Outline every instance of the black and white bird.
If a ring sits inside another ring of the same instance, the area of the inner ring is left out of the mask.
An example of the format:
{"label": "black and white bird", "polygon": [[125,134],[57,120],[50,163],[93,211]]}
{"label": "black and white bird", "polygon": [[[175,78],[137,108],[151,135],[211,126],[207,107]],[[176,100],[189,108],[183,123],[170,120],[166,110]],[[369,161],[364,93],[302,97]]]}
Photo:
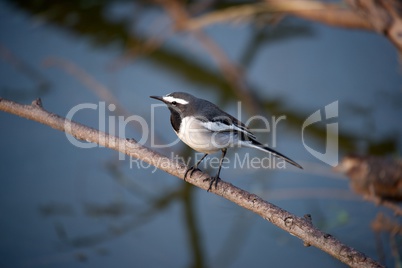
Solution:
{"label": "black and white bird", "polygon": [[234,117],[223,111],[214,104],[206,100],[198,98],[190,94],[182,92],[176,92],[163,96],[149,96],[165,103],[171,112],[170,121],[175,132],[180,139],[194,150],[205,154],[194,166],[188,168],[184,176],[184,181],[190,171],[190,178],[195,170],[199,170],[198,166],[207,155],[213,153],[220,151],[222,152],[219,168],[216,176],[210,177],[210,184],[208,190],[209,191],[214,183],[216,189],[219,179],[222,163],[228,148],[238,146],[255,148],[273,155],[284,160],[293,165],[302,169],[301,166],[289,158],[257,141],[255,136],[244,124]]}

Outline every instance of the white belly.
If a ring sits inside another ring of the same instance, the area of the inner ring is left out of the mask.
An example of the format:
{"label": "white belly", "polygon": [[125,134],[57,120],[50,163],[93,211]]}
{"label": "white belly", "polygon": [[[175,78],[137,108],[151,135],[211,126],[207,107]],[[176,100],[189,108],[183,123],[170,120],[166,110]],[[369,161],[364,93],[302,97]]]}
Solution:
{"label": "white belly", "polygon": [[214,153],[224,148],[230,147],[233,143],[233,135],[229,132],[213,132],[207,129],[203,126],[196,120],[192,120],[187,117],[182,120],[180,130],[176,133],[181,140],[193,149],[200,152],[207,153]]}

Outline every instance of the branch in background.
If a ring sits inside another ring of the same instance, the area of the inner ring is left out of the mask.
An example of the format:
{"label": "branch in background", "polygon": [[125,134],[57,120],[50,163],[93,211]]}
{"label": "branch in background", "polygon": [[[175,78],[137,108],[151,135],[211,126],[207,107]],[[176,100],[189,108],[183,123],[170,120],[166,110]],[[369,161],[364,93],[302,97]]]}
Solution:
{"label": "branch in background", "polygon": [[[261,216],[261,217],[302,240],[306,246],[314,246],[326,252],[336,258],[352,267],[382,267],[380,264],[362,253],[342,243],[329,234],[324,233],[313,226],[311,216],[306,216],[302,218],[296,216],[266,201],[255,195],[238,188],[227,182],[221,181],[217,188],[211,189],[211,192],[223,197],[232,202]],[[78,139],[97,144],[125,154],[131,157],[136,158],[152,165],[170,174],[182,179],[187,167],[182,163],[173,161],[173,160],[139,144],[133,139],[128,140],[109,135],[92,128],[90,128],[54,114],[50,113],[43,109],[40,99],[33,102],[32,105],[23,105],[7,100],[0,98],[0,110],[26,118],[49,126],[55,129],[66,132]],[[209,186],[209,182],[203,180],[209,178],[208,174],[198,171],[194,175],[186,180],[197,187],[207,190]]]}
{"label": "branch in background", "polygon": [[402,3],[398,0],[345,0],[354,11],[358,14],[365,20],[370,23],[372,30],[380,34],[383,34],[389,38],[392,43],[396,46],[401,56],[402,50]]}
{"label": "branch in background", "polygon": [[[196,40],[197,39],[204,48],[211,56],[216,61],[218,66],[226,80],[231,86],[236,96],[240,99],[242,99],[250,113],[251,114],[256,114],[261,112],[262,108],[256,97],[252,93],[251,89],[246,85],[246,80],[241,69],[232,62],[221,48],[206,34],[200,29],[195,29],[190,32]],[[191,19],[190,15],[185,8],[186,7],[176,0],[163,1],[159,0],[157,2],[164,8],[174,23],[174,27],[178,30],[183,30]]]}
{"label": "branch in background", "polygon": [[191,19],[184,27],[185,29],[192,30],[198,29],[217,23],[230,21],[235,22],[250,21],[261,15],[282,16],[288,14],[323,23],[333,26],[350,28],[367,29],[371,29],[371,26],[369,22],[356,15],[353,11],[343,6],[336,4],[330,4],[313,1],[290,1],[278,0],[280,1],[267,0],[265,3],[249,4],[232,7],[223,10],[211,12],[197,18]]}
{"label": "branch in background", "polygon": [[[102,100],[110,104],[113,104],[115,107],[114,113],[128,118],[131,114],[120,102],[114,95],[110,89],[102,84],[98,81],[92,76],[83,69],[69,60],[57,57],[48,57],[43,62],[46,67],[58,67],[63,70],[70,75],[75,78],[96,95]],[[141,132],[142,130],[138,125],[133,123],[133,121],[129,121],[128,124],[134,128],[137,132]],[[154,135],[155,142],[160,143],[163,139],[159,135]]]}
{"label": "branch in background", "polygon": [[382,157],[349,155],[343,158],[341,162],[334,170],[345,174],[345,175],[349,177],[351,188],[357,193],[361,195],[366,199],[371,201],[377,204],[381,204],[393,210],[398,215],[402,215],[402,208],[397,205],[394,201],[402,201],[402,159],[390,159]]}
{"label": "branch in background", "polygon": [[379,213],[371,224],[371,228],[376,232],[385,232],[389,233],[393,235],[402,235],[402,226],[398,222],[391,219],[382,213]]}
{"label": "branch in background", "polygon": [[266,0],[265,3],[249,4],[237,6],[218,11],[209,12],[205,15],[191,19],[181,28],[189,30],[199,29],[215,23],[233,21],[231,22],[255,20],[260,15],[282,16],[285,15],[290,15],[317,22],[332,26],[353,29],[371,30],[383,35],[384,33],[401,53],[402,51],[402,3],[396,0],[345,0],[346,3],[341,2],[337,4],[326,3],[317,1],[301,0]]}
{"label": "branch in background", "polygon": [[286,1],[276,0],[266,0],[266,3],[272,5],[278,9],[282,9],[284,13],[321,23],[331,26],[353,29],[371,30],[372,28],[369,22],[347,6],[342,3],[338,4],[332,4],[315,1],[303,0],[290,0]]}
{"label": "branch in background", "polygon": [[396,264],[401,263],[401,250],[400,252],[401,247],[399,244],[402,242],[395,238],[402,235],[402,225],[396,221],[388,217],[382,213],[378,213],[375,219],[371,223],[371,229],[375,232],[380,259],[385,260],[386,251],[384,249],[381,239],[381,234],[383,233],[389,235],[389,246],[391,249],[391,254],[393,255]]}
{"label": "branch in background", "polygon": [[96,95],[101,99],[116,106],[116,113],[126,116],[130,115],[126,109],[120,104],[118,100],[107,87],[103,85],[99,82],[93,77],[84,70],[69,60],[57,57],[47,57],[42,63],[47,67],[57,67],[63,70],[70,75],[75,78],[89,89]]}
{"label": "branch in background", "polygon": [[44,91],[48,90],[50,86],[50,82],[38,71],[32,66],[16,55],[9,49],[4,45],[0,43],[0,59],[1,59],[8,63],[22,74],[24,75],[35,83],[39,89]]}

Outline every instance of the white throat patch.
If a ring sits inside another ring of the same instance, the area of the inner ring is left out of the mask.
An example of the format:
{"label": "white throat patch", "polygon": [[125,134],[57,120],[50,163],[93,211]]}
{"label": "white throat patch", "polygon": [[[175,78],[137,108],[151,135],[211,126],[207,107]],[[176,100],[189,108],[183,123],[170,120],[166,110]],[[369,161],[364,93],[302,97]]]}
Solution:
{"label": "white throat patch", "polygon": [[168,102],[170,103],[174,102],[178,102],[177,103],[185,105],[189,103],[188,101],[178,98],[175,98],[171,96],[164,96],[163,99]]}

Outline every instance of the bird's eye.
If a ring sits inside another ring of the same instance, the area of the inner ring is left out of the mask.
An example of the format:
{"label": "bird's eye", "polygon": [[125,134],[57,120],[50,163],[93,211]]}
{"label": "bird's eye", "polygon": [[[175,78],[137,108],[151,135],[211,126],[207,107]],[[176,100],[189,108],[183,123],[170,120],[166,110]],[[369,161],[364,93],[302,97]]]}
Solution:
{"label": "bird's eye", "polygon": [[174,106],[178,105],[177,104],[176,100],[175,102],[174,100],[171,104]]}

